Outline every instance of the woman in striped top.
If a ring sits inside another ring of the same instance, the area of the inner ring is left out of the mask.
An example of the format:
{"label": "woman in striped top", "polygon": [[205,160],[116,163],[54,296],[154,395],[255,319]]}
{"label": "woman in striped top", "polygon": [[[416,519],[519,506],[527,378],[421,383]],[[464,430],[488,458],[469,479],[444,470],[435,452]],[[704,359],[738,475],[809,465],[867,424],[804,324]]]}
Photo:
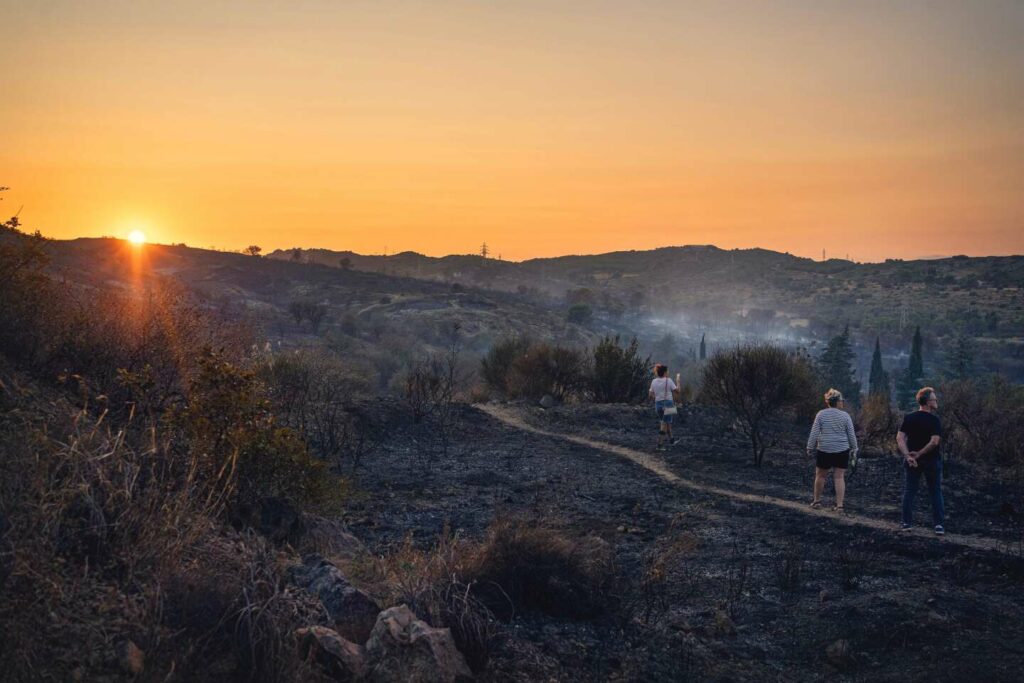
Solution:
{"label": "woman in striped top", "polygon": [[833,470],[833,479],[835,491],[835,510],[842,513],[845,494],[845,472],[852,457],[855,460],[858,447],[853,423],[849,414],[838,407],[845,402],[841,394],[837,389],[829,389],[824,396],[827,408],[817,412],[807,444],[807,454],[816,456],[816,469],[811,507],[818,509],[821,505],[821,496],[829,470]]}

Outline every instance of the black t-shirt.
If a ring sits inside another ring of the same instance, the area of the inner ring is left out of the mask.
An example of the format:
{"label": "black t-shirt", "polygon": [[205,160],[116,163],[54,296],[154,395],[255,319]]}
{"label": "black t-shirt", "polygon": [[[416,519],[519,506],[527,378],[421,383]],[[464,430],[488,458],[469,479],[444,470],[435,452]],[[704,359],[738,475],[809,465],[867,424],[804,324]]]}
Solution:
{"label": "black t-shirt", "polygon": [[[932,436],[942,436],[941,422],[938,417],[929,412],[919,410],[905,415],[899,431],[907,435],[907,445],[909,452],[917,451],[925,447],[930,441]],[[924,456],[925,459],[931,459],[938,456],[940,448],[936,448]]]}

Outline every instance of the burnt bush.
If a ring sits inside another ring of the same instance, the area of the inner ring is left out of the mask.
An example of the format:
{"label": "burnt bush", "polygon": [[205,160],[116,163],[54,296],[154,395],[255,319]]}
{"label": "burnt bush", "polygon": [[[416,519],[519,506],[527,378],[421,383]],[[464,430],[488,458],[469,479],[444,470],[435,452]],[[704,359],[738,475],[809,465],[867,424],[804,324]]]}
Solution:
{"label": "burnt bush", "polygon": [[516,610],[535,610],[554,616],[585,619],[598,616],[613,606],[612,588],[616,573],[611,547],[599,538],[575,540],[553,529],[539,526],[525,520],[501,519],[493,524],[466,568],[465,581],[473,586],[473,593],[493,612],[501,618],[510,618]]}
{"label": "burnt bush", "polygon": [[583,395],[587,388],[589,375],[588,361],[585,353],[576,349],[544,343],[538,343],[529,347],[527,351],[517,357],[511,365],[507,381],[507,392],[509,396],[534,399],[538,399],[548,394],[558,400],[562,400]]}
{"label": "burnt bush", "polygon": [[1013,384],[1001,376],[993,376],[988,378],[956,380],[945,383],[938,388],[944,430],[942,447],[946,454],[968,460],[1015,468],[1024,468],[1024,386]]}
{"label": "burnt bush", "polygon": [[645,358],[640,355],[637,338],[633,338],[628,346],[621,346],[619,337],[606,337],[593,349],[593,367],[590,385],[590,392],[593,400],[598,403],[631,403],[644,401],[647,396],[647,381],[650,364],[650,356]]}
{"label": "burnt bush", "polygon": [[779,440],[778,422],[787,418],[809,420],[813,415],[816,395],[813,370],[805,358],[769,344],[752,344],[718,352],[707,361],[700,391],[700,400],[725,409],[735,417],[734,427],[749,441],[755,466],[762,463],[765,451]]}
{"label": "burnt bush", "polygon": [[501,340],[493,345],[481,361],[481,376],[488,387],[502,394],[509,394],[508,380],[510,372],[514,362],[527,352],[532,345],[530,339],[523,337],[512,337]]}

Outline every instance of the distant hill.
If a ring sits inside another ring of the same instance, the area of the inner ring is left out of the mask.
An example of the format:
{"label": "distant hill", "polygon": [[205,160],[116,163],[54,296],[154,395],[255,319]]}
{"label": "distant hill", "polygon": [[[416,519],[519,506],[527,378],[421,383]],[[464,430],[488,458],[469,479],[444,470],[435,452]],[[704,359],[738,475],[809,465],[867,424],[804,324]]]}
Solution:
{"label": "distant hill", "polygon": [[849,323],[863,353],[879,335],[890,361],[897,362],[915,327],[921,325],[931,342],[931,365],[940,366],[947,347],[957,335],[977,339],[980,364],[1024,380],[1024,256],[994,257],[955,257],[862,264],[840,259],[818,261],[763,249],[725,250],[706,245],[537,259],[516,263],[469,255],[434,258],[410,252],[386,256],[369,256],[321,249],[276,251],[270,258],[416,278],[433,282],[464,283],[548,300],[553,306],[581,302],[591,305],[600,319],[617,320],[624,314],[643,313],[647,318],[689,321],[684,333],[697,336],[707,330],[720,339],[739,330],[775,338],[797,334],[803,339],[825,339]]}

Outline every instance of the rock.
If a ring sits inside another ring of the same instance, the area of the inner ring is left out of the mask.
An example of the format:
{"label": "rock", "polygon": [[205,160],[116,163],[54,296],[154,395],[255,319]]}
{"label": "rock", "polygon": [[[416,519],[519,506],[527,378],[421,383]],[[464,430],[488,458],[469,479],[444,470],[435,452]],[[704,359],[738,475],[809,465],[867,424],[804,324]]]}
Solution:
{"label": "rock", "polygon": [[555,403],[555,399],[549,394],[545,394],[540,400],[538,404],[541,407],[545,409],[550,409],[554,407]]}
{"label": "rock", "polygon": [[124,672],[134,676],[141,674],[144,668],[145,660],[144,652],[131,640],[120,641],[116,646],[115,653],[119,665]]}
{"label": "rock", "polygon": [[303,557],[303,564],[290,567],[287,573],[288,579],[301,588],[317,595],[335,625],[337,631],[344,637],[357,642],[365,642],[374,626],[380,609],[377,603],[363,592],[351,585],[336,566],[322,557],[314,554]]}
{"label": "rock", "polygon": [[472,680],[472,674],[463,656],[456,647],[449,628],[434,628],[422,621],[405,605],[400,605],[381,612],[366,645],[367,663],[371,680],[380,682],[401,681],[413,683],[439,682],[450,683]]}
{"label": "rock", "polygon": [[819,602],[823,603],[829,600],[831,596],[829,591],[822,589],[819,594]]}
{"label": "rock", "polygon": [[836,667],[841,669],[849,667],[853,662],[853,657],[849,642],[843,638],[835,641],[826,647],[826,657],[829,663]]}
{"label": "rock", "polygon": [[361,679],[366,673],[365,648],[341,637],[336,631],[319,625],[298,629],[295,633],[298,643],[299,654],[302,659],[316,664],[334,680],[343,681],[353,681]]}

